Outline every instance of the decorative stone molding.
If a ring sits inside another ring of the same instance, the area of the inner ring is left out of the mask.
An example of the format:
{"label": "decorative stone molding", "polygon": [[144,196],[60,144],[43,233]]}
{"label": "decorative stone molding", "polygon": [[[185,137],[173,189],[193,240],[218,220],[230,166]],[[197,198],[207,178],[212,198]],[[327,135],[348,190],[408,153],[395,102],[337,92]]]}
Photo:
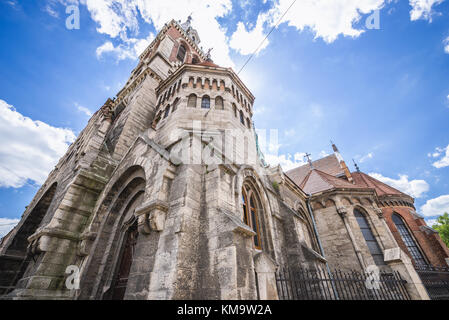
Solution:
{"label": "decorative stone molding", "polygon": [[256,235],[256,234],[250,227],[245,224],[237,217],[232,213],[228,213],[227,210],[225,210],[220,208],[217,210],[221,212],[226,216],[227,216],[233,225],[234,227],[233,231],[237,233],[239,233],[245,236],[246,237],[252,237]]}
{"label": "decorative stone molding", "polygon": [[104,119],[108,119],[108,120],[112,119],[113,115],[113,105],[114,101],[110,99],[108,99],[105,104],[101,107],[101,111],[104,118]]}
{"label": "decorative stone molding", "polygon": [[432,234],[438,234],[438,232],[432,228],[428,226],[420,226],[419,229],[429,235]]}
{"label": "decorative stone molding", "polygon": [[383,220],[384,216],[382,209],[378,208],[373,208],[374,211],[381,220],[382,218]]}
{"label": "decorative stone molding", "polygon": [[167,202],[159,200],[154,200],[144,204],[135,210],[135,214],[138,219],[138,227],[140,232],[147,234],[151,233],[151,231],[157,231],[159,232],[164,230],[165,226],[166,215],[168,211],[169,206]]}
{"label": "decorative stone molding", "polygon": [[79,244],[78,245],[78,255],[82,257],[87,256],[89,253],[93,243],[95,241],[97,234],[96,232],[86,232],[81,235]]}
{"label": "decorative stone molding", "polygon": [[413,210],[409,210],[410,213],[415,220],[422,219],[424,219],[424,217],[420,215]]}
{"label": "decorative stone molding", "polygon": [[339,206],[341,207],[337,207],[337,213],[344,219],[347,215],[348,211],[346,207],[345,207]]}
{"label": "decorative stone molding", "polygon": [[402,260],[402,255],[403,257],[402,251],[398,246],[397,248],[387,249],[385,250],[384,255],[384,261],[388,263],[397,262],[401,262]]}

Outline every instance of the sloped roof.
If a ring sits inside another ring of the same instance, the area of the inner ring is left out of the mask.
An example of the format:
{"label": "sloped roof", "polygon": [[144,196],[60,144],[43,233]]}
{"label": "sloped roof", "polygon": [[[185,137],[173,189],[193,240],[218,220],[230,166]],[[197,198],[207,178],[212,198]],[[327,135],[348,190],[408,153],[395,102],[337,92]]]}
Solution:
{"label": "sloped roof", "polygon": [[403,196],[409,196],[394,188],[362,172],[357,172],[351,173],[354,183],[349,182],[345,179],[340,177],[345,175],[335,154],[326,157],[312,162],[313,169],[307,164],[289,171],[285,173],[291,179],[307,193],[311,194],[333,189],[336,188],[346,188],[361,189],[365,188],[374,189],[378,196],[394,195]]}
{"label": "sloped roof", "polygon": [[403,196],[404,195],[409,196],[404,193],[378,180],[362,172],[353,172],[352,176],[356,184],[361,185],[359,186],[375,189],[376,192],[378,196],[391,195],[399,195]]}
{"label": "sloped roof", "polygon": [[[335,154],[333,154],[318,160],[312,162],[313,168],[333,176],[337,176],[344,175],[344,171],[341,167],[339,162]],[[286,172],[286,173],[297,185],[301,186],[304,180],[311,170],[310,164],[304,165]]]}
{"label": "sloped roof", "polygon": [[359,189],[360,186],[351,183],[341,178],[336,177],[319,170],[315,169],[310,170],[300,186],[306,193],[312,194],[336,188],[342,188]]}

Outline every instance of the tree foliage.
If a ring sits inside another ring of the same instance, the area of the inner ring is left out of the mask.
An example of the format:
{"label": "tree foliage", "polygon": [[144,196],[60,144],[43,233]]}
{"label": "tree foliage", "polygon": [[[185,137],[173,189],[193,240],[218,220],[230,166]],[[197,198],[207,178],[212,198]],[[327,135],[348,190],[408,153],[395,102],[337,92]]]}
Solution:
{"label": "tree foliage", "polygon": [[438,217],[437,222],[437,224],[434,224],[432,228],[436,230],[439,234],[446,245],[447,246],[449,247],[449,214],[445,213],[444,215]]}

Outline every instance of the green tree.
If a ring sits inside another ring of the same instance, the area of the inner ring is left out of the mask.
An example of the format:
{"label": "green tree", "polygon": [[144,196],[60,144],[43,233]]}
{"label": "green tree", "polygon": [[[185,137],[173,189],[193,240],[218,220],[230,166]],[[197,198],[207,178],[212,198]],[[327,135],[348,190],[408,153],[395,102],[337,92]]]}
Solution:
{"label": "green tree", "polygon": [[432,228],[436,230],[439,234],[446,245],[447,246],[449,247],[449,214],[445,213],[444,215],[438,217],[437,222],[437,224],[434,224]]}

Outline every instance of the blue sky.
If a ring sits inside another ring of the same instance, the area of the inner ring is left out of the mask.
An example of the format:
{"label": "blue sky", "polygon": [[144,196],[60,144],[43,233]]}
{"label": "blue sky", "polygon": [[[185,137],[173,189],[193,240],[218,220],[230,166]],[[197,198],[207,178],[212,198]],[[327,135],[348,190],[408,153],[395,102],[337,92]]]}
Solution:
{"label": "blue sky", "polygon": [[[270,163],[280,163],[285,170],[303,164],[303,154],[309,151],[314,159],[331,152],[330,139],[335,142],[351,168],[353,158],[358,162],[362,170],[416,197],[416,209],[430,220],[449,210],[449,80],[449,1],[435,0],[357,0],[351,1],[297,0],[277,27],[240,75],[256,97],[254,120],[258,129],[279,129],[279,150],[266,150],[266,156]],[[212,56],[216,63],[238,71],[293,1],[289,0],[264,1],[194,0],[155,1],[111,0],[48,0],[34,1],[0,0],[0,168],[0,234],[10,227],[1,226],[16,221],[68,146],[87,123],[90,114],[97,110],[107,98],[114,96],[126,82],[131,71],[137,65],[137,56],[170,18],[183,19],[193,12],[193,24],[198,30],[204,49],[213,47]],[[80,29],[70,30],[66,28],[66,7],[75,4],[80,10]],[[367,29],[365,21],[378,8],[380,29]]]}

